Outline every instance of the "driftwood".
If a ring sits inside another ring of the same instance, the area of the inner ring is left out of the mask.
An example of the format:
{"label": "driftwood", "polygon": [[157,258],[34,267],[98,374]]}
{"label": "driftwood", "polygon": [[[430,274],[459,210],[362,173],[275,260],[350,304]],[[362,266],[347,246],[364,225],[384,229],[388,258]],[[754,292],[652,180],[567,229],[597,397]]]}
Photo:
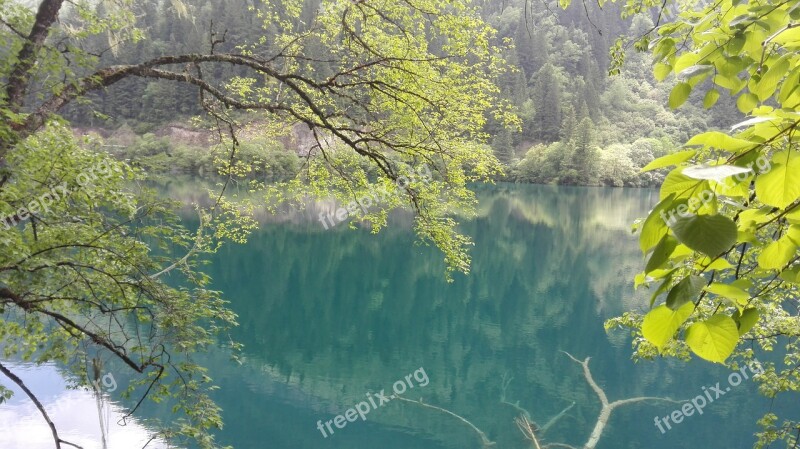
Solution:
{"label": "driftwood", "polygon": [[[636,397],[610,401],[604,391],[593,378],[589,365],[590,357],[586,357],[583,362],[565,351],[561,351],[572,360],[582,366],[585,380],[597,396],[601,403],[601,409],[594,427],[585,444],[579,448],[565,443],[553,442],[543,443],[541,436],[559,420],[565,416],[575,405],[574,401],[563,410],[554,416],[543,426],[539,427],[532,419],[529,411],[520,406],[518,402],[510,402],[506,400],[506,391],[513,377],[509,377],[506,372],[502,377],[500,402],[514,408],[520,415],[513,420],[525,438],[531,441],[533,449],[595,449],[609,421],[614,410],[622,406],[643,401],[662,401],[676,403],[684,403],[669,398],[653,397]],[[467,419],[451,411],[444,408],[425,403],[421,399],[417,401],[400,397],[396,397],[401,401],[415,404],[419,406],[435,410],[457,419],[469,427],[478,435],[484,448],[496,445],[496,443],[490,440],[485,433]]]}
{"label": "driftwood", "polygon": [[[621,406],[638,402],[647,401],[663,401],[677,403],[686,402],[684,401],[676,401],[669,398],[651,397],[637,397],[618,400],[610,402],[604,391],[597,383],[594,379],[590,370],[589,365],[590,357],[586,357],[583,361],[579,360],[569,353],[561,351],[571,359],[582,366],[584,376],[586,381],[598,397],[601,403],[601,409],[594,427],[587,441],[580,449],[594,449],[597,445],[614,410]],[[561,443],[552,443],[542,446],[534,438],[533,443],[536,449],[558,448],[573,449],[578,449],[573,446]],[[530,439],[530,435],[523,429],[523,434]]]}

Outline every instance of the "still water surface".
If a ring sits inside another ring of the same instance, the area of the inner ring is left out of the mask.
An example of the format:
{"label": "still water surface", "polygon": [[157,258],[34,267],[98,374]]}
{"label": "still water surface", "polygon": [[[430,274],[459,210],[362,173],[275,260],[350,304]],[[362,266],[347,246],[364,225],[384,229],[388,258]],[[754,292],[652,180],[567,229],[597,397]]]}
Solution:
{"label": "still water surface", "polygon": [[[657,202],[656,191],[642,190],[499,185],[479,188],[479,216],[461,226],[474,240],[472,272],[447,284],[441,254],[432,248],[415,244],[408,217],[398,217],[390,228],[377,235],[348,229],[343,224],[326,231],[315,218],[264,225],[245,246],[227,246],[212,258],[213,288],[226,292],[240,323],[231,336],[245,345],[241,365],[233,364],[223,349],[200,356],[221,389],[216,398],[223,409],[226,427],[216,435],[220,443],[244,449],[481,449],[480,436],[470,426],[445,412],[394,399],[341,428],[324,429],[325,423],[361,403],[383,390],[388,397],[396,380],[412,386],[402,396],[454,412],[481,430],[497,449],[532,448],[515,425],[514,418],[526,412],[540,427],[574,403],[542,436],[545,442],[583,446],[596,422],[601,404],[584,378],[581,367],[561,351],[591,360],[590,366],[595,379],[612,401],[635,396],[660,396],[687,399],[703,394],[703,387],[728,386],[726,369],[696,360],[687,365],[666,360],[634,364],[631,360],[631,335],[622,331],[604,332],[603,321],[626,310],[646,307],[646,292],[634,292],[631,280],[643,261],[629,226]],[[662,433],[654,423],[654,416],[667,416],[680,405],[666,402],[635,403],[615,410],[597,448],[601,449],[751,448],[756,419],[771,408],[769,402],[757,396],[752,381],[746,380],[680,423]],[[26,377],[36,391],[47,391],[47,408],[73,408],[63,420],[88,448],[97,446],[97,406],[88,394],[64,390],[54,366],[27,370]],[[47,447],[44,429],[19,394],[9,405],[0,406],[0,449]],[[110,448],[132,447],[145,436],[149,419],[169,420],[168,412],[153,411],[125,429],[117,428],[113,401],[103,412],[110,425]]]}

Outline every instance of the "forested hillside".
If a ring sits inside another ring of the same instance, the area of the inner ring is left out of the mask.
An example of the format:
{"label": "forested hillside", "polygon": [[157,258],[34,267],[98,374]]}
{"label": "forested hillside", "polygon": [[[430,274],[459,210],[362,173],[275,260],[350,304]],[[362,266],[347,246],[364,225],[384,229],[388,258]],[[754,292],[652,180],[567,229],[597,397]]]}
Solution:
{"label": "forested hillside", "polygon": [[[657,186],[664,178],[658,171],[639,175],[638,170],[655,158],[665,154],[701,130],[718,127],[723,128],[741,120],[734,104],[720,104],[707,112],[696,98],[675,112],[667,107],[671,83],[655,83],[650,54],[631,51],[620,73],[609,77],[609,49],[617,35],[640,36],[653,27],[653,21],[643,16],[623,21],[616,5],[576,4],[564,11],[554,2],[514,0],[485,0],[482,9],[483,18],[497,30],[495,40],[509,66],[500,81],[502,96],[512,105],[519,119],[518,126],[505,126],[489,116],[486,128],[494,154],[507,166],[502,179],[520,182],[623,186]],[[134,77],[92,96],[91,103],[72,107],[68,115],[76,126],[104,129],[110,136],[110,148],[150,169],[196,173],[213,171],[213,153],[207,146],[215,139],[183,139],[163,131],[167,125],[188,126],[190,118],[202,113],[195,87],[184,84]],[[146,9],[138,18],[149,39],[116,46],[103,35],[94,37],[96,48],[109,48],[102,56],[103,64],[133,63],[168,54],[208,51],[214,41],[215,51],[236,51],[233,43],[250,42],[258,38],[270,46],[270,33],[263,33],[258,1],[193,0],[182,3],[165,0],[143,4]],[[299,164],[297,142],[255,135],[242,144],[242,157],[258,162],[259,174],[269,181],[292,178]],[[332,73],[322,47],[307,47],[308,66],[300,70],[319,75]],[[294,26],[298,32],[313,25],[320,12],[320,0],[307,0]],[[205,75],[216,80],[233,78],[243,69],[230,66]]]}

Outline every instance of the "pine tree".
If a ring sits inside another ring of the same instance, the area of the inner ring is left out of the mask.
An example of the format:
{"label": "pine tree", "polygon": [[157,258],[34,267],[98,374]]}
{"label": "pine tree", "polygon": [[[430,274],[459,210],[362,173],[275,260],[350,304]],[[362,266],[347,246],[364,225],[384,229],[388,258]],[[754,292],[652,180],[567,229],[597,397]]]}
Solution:
{"label": "pine tree", "polygon": [[541,140],[549,142],[553,142],[559,139],[562,125],[562,108],[561,104],[562,98],[561,86],[555,66],[547,62],[542,68],[537,75],[534,87],[534,103],[536,107],[535,123],[536,127],[536,137]]}

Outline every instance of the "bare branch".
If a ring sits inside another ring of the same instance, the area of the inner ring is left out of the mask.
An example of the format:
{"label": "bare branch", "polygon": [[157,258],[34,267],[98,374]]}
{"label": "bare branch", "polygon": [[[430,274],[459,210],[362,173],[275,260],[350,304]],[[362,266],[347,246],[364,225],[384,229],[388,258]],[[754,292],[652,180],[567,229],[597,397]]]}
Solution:
{"label": "bare branch", "polygon": [[[0,362],[0,371],[13,382],[23,390],[39,411],[50,429],[52,434],[56,449],[61,449],[61,444],[63,443],[79,449],[84,449],[79,446],[61,439],[59,436],[55,425],[49,416],[43,405],[32,391],[27,386],[23,381],[5,366]],[[4,289],[8,294],[7,289]],[[0,294],[4,293],[1,290]]]}
{"label": "bare branch", "polygon": [[619,400],[609,403],[606,394],[593,378],[589,366],[590,356],[581,361],[565,351],[561,351],[574,361],[582,365],[584,376],[587,382],[595,392],[600,400],[602,405],[595,426],[583,448],[586,449],[594,449],[597,445],[608,422],[613,412],[617,407],[628,404],[639,402],[656,400],[681,403],[686,401],[675,401],[669,398],[638,397]]}
{"label": "bare branch", "polygon": [[472,423],[463,417],[443,408],[424,403],[422,400],[416,401],[400,397],[396,397],[396,399],[406,402],[412,403],[423,407],[432,409],[444,413],[457,419],[468,426],[476,432],[481,440],[483,447],[487,447],[494,446],[496,443],[488,439],[485,433],[478,428]]}

